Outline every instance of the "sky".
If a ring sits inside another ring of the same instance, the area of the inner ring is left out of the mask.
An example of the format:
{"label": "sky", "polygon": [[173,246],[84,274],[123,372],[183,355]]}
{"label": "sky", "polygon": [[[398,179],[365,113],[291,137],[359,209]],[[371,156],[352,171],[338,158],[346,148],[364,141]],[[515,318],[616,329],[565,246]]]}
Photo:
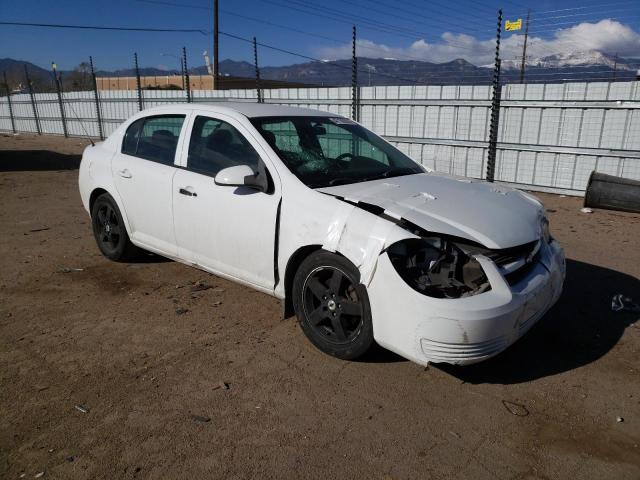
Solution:
{"label": "sky", "polygon": [[[528,8],[532,7],[528,53],[533,57],[595,49],[625,57],[640,57],[640,1],[590,0],[546,0],[527,3],[523,1],[441,0],[325,0],[321,2],[306,0],[219,0],[220,11],[219,27],[221,32],[248,39],[256,35],[258,42],[301,55],[297,56],[259,46],[260,65],[286,65],[308,61],[307,57],[325,59],[350,58],[352,25],[357,24],[358,56],[443,62],[463,58],[477,65],[492,64],[498,10],[502,5],[504,20],[525,20]],[[108,70],[132,67],[133,53],[138,52],[140,66],[179,69],[178,57],[183,46],[187,48],[190,67],[204,64],[202,51],[212,51],[212,0],[0,0],[0,22],[16,22],[172,29],[195,29],[203,32],[142,32],[57,29],[0,25],[0,57],[26,60],[47,69],[53,60],[62,69],[71,69],[92,55],[97,69]],[[220,38],[220,59],[253,61],[252,44],[223,34]],[[502,58],[514,60],[522,53],[522,31],[504,33],[501,46]]]}

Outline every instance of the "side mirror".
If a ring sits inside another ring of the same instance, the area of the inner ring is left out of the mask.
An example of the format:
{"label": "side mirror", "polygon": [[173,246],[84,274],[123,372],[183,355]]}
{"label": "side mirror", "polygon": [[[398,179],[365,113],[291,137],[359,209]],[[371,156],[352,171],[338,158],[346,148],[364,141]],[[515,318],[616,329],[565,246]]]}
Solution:
{"label": "side mirror", "polygon": [[247,165],[237,165],[220,170],[215,176],[214,181],[216,185],[225,186],[230,186],[239,187],[244,186],[256,189],[260,191],[265,191],[263,182],[258,179],[259,174],[255,173],[253,169]]}

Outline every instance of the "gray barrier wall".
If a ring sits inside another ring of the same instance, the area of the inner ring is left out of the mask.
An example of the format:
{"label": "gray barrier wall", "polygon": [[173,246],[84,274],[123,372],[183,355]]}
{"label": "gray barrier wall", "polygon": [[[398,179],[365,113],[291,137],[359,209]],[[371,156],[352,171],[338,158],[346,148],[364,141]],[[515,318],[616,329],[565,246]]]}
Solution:
{"label": "gray barrier wall", "polygon": [[[532,189],[579,195],[583,194],[589,174],[594,170],[614,175],[640,180],[640,82],[605,82],[599,83],[531,84],[503,86],[495,179]],[[485,176],[490,113],[490,86],[385,86],[387,87],[360,87],[360,122],[385,138],[416,160],[432,169],[481,179]],[[347,87],[272,89],[263,91],[265,102],[313,108],[347,116],[351,114],[351,89]],[[94,92],[71,92],[63,95],[69,135],[98,135]],[[124,120],[138,111],[137,91],[100,91],[100,99],[104,131],[107,136]],[[63,134],[59,105],[55,93],[35,95],[42,133]],[[29,94],[11,96],[17,132],[37,132]],[[256,101],[256,90],[192,91],[193,102],[237,100]],[[183,91],[143,91],[145,108],[187,101]],[[7,98],[0,98],[0,131],[11,132],[11,127]]]}

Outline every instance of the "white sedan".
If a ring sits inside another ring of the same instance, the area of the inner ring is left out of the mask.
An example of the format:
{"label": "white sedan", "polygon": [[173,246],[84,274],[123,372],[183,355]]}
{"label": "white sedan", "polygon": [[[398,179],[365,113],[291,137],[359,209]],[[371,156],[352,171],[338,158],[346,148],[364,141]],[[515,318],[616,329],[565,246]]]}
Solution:
{"label": "white sedan", "polygon": [[144,110],[127,121],[103,142],[85,149],[80,167],[79,184],[83,205],[91,215],[93,230],[100,251],[111,260],[126,261],[142,249],[186,263],[282,299],[285,315],[296,313],[303,331],[320,350],[344,359],[356,359],[376,343],[422,365],[432,361],[466,365],[494,356],[521,337],[560,297],[565,274],[564,250],[550,235],[542,204],[529,194],[494,184],[434,173],[423,168],[389,143],[352,120],[330,113],[307,109],[262,104],[221,102],[213,104],[172,105]]}

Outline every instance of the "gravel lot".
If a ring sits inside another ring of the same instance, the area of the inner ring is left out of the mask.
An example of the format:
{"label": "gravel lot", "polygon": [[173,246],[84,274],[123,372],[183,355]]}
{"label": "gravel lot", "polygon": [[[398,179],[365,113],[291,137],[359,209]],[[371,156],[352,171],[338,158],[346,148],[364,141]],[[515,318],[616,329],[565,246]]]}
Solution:
{"label": "gravel lot", "polygon": [[640,215],[603,211],[580,214],[581,199],[540,194],[549,212],[553,234],[562,242],[568,257],[568,278],[561,300],[530,333],[504,353],[487,362],[469,367],[421,367],[380,350],[361,362],[344,362],[319,353],[306,339],[292,317],[282,321],[279,301],[197,270],[152,256],[136,264],[113,264],[99,254],[77,190],[77,165],[86,141],[78,139],[0,135],[1,248],[0,279],[0,478],[31,478],[44,471],[44,478],[399,478],[548,479],[581,478],[640,479],[640,328],[637,314],[610,312],[611,295],[620,292],[640,301]]}

